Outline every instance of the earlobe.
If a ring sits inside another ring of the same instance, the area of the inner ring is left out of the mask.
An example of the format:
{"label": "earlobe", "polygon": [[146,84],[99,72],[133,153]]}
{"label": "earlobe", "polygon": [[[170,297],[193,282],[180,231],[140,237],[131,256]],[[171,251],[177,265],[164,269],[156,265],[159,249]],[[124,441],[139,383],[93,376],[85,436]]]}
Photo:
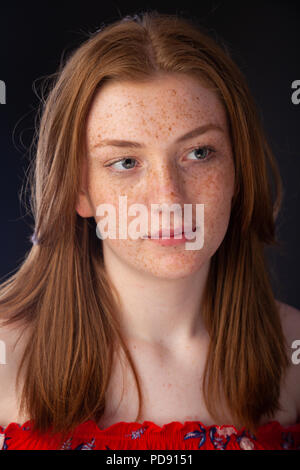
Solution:
{"label": "earlobe", "polygon": [[79,192],[77,201],[76,206],[76,211],[80,216],[84,218],[93,217],[94,215],[93,210],[90,203],[89,198],[87,194],[82,188]]}
{"label": "earlobe", "polygon": [[80,189],[79,189],[77,198],[76,207],[76,211],[81,217],[85,218],[94,216],[93,206],[89,197],[88,191],[87,180],[88,169],[87,166],[87,162],[85,158],[82,159],[81,166]]}

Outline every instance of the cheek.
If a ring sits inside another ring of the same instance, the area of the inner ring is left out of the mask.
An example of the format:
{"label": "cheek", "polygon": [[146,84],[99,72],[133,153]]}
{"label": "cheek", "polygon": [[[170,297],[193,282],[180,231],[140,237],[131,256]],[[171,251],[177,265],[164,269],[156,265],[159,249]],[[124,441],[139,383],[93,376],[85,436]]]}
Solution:
{"label": "cheek", "polygon": [[222,241],[226,233],[230,217],[231,209],[231,203],[234,191],[234,174],[231,167],[229,168],[219,169],[219,170],[207,175],[199,180],[197,187],[198,191],[196,198],[198,203],[204,204],[204,244],[209,244],[213,239],[215,244],[219,245]]}
{"label": "cheek", "polygon": [[[221,243],[227,231],[231,210],[231,203],[234,191],[234,167],[232,161],[228,160],[219,165],[215,165],[211,168],[201,169],[198,174],[193,180],[193,184],[190,185],[189,196],[189,201],[198,204],[204,204],[204,247],[212,254]],[[196,223],[200,220],[196,217]]]}
{"label": "cheek", "polygon": [[[123,228],[127,227],[127,231],[131,220],[136,219],[137,215],[128,215],[129,206],[139,201],[139,196],[135,194],[134,189],[130,188],[128,184],[124,189],[118,185],[111,185],[100,186],[98,183],[90,187],[90,192],[93,203],[96,224],[109,218],[108,212],[104,211],[104,215],[97,215],[97,212],[102,204],[108,204],[111,211],[112,219],[110,220],[115,220],[116,235],[111,235],[117,237],[116,239],[112,238],[108,238],[102,241],[110,245],[119,247],[119,249],[129,250],[132,245],[133,249],[138,241],[132,240],[128,237],[127,239],[118,238],[120,223]],[[114,224],[110,223],[110,229],[114,231]],[[122,209],[126,210],[127,206],[127,214],[122,213]],[[108,230],[108,224],[104,228],[106,233]],[[125,218],[119,221],[123,214]]]}

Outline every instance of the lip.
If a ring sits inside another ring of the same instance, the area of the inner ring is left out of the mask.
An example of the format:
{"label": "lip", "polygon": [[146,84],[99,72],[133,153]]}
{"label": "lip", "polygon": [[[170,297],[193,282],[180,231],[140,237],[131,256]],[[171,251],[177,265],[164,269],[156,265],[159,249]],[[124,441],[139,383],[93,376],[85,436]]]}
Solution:
{"label": "lip", "polygon": [[[162,239],[162,237],[168,237],[165,239],[169,239],[174,238],[175,235],[182,234],[180,235],[184,234],[184,228],[180,227],[181,228],[171,229],[161,229],[157,232],[156,233],[144,236],[143,238],[150,239]],[[192,231],[195,232],[196,230],[196,226],[193,226]]]}

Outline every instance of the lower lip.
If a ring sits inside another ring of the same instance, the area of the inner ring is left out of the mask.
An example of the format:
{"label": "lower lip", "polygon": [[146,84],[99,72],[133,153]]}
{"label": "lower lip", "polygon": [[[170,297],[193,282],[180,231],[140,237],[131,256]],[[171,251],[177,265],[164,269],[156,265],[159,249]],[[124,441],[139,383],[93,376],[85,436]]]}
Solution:
{"label": "lower lip", "polygon": [[[184,233],[183,232],[181,238],[179,238],[177,239],[171,236],[169,237],[171,238],[162,239],[164,238],[147,238],[146,240],[153,242],[162,246],[174,246],[182,244],[186,242],[190,242],[192,240],[186,238]],[[193,233],[196,233],[196,229],[195,229]],[[191,233],[193,232],[188,232]]]}

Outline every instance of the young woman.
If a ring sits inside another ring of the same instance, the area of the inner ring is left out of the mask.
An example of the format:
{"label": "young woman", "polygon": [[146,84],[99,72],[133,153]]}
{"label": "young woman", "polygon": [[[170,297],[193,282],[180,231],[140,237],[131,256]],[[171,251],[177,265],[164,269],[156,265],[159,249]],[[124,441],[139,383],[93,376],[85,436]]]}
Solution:
{"label": "young woman", "polygon": [[[42,108],[35,159],[31,169],[32,209],[35,220],[34,244],[18,271],[1,285],[0,307],[2,323],[0,339],[6,343],[7,363],[1,365],[0,424],[4,449],[300,449],[300,366],[292,362],[293,341],[300,338],[300,311],[275,299],[264,254],[265,245],[276,245],[275,222],[281,204],[282,186],[276,162],[265,137],[245,79],[225,49],[191,20],[149,11],[139,16],[129,17],[101,28],[79,47],[59,70]],[[159,230],[167,228],[164,216],[172,205],[176,208],[168,228],[186,234],[186,238],[154,238],[150,223],[145,230],[146,214],[159,216]],[[134,219],[136,204],[144,209],[137,237],[120,236],[120,226],[127,228]],[[116,208],[117,218],[105,238],[100,207]],[[195,237],[202,233],[202,244],[195,249],[186,249],[188,234]],[[192,208],[189,233],[185,231],[183,212],[185,205]],[[121,197],[126,197],[128,214],[124,215]],[[276,199],[272,200],[271,179],[275,181]],[[111,236],[114,227],[118,236]]]}

